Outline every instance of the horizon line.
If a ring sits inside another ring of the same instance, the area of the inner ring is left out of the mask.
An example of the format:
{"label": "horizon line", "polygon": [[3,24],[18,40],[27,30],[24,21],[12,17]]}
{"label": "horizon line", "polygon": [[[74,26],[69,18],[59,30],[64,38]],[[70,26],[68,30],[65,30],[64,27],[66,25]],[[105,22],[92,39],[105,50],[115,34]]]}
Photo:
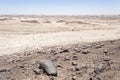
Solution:
{"label": "horizon line", "polygon": [[3,15],[21,15],[28,16],[26,15],[30,16],[28,15],[32,16],[30,15],[41,16],[120,16],[120,14],[0,14],[0,16]]}

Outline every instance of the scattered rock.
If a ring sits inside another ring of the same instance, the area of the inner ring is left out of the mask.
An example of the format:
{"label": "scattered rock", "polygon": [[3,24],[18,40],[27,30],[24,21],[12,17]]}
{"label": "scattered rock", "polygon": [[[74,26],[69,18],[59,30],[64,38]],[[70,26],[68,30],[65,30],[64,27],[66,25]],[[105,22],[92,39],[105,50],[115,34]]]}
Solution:
{"label": "scattered rock", "polygon": [[55,80],[55,78],[53,76],[49,79],[51,80]]}
{"label": "scattered rock", "polygon": [[101,80],[98,76],[97,79],[97,80]]}
{"label": "scattered rock", "polygon": [[42,74],[43,72],[43,70],[41,69],[35,68],[37,69],[32,70],[34,71],[36,75]]}
{"label": "scattered rock", "polygon": [[68,52],[69,52],[69,49],[67,48],[62,48],[61,52],[59,53]]}
{"label": "scattered rock", "polygon": [[61,64],[58,64],[57,67],[62,68],[63,68]]}
{"label": "scattered rock", "polygon": [[67,70],[69,71],[69,70],[73,72],[76,71],[74,67],[73,66],[69,68],[71,69]]}
{"label": "scattered rock", "polygon": [[77,65],[75,68],[76,71],[79,71],[83,69],[87,69],[87,65],[85,64],[79,64],[81,65]]}
{"label": "scattered rock", "polygon": [[72,64],[73,66],[77,66],[77,62],[75,61],[73,61]]}
{"label": "scattered rock", "polygon": [[88,44],[86,45],[84,45],[80,48],[84,49],[86,49],[92,46]]}
{"label": "scattered rock", "polygon": [[73,75],[72,80],[77,80],[77,78],[78,77],[74,76]]}
{"label": "scattered rock", "polygon": [[75,69],[76,71],[80,71],[81,67],[80,69],[80,66],[76,66]]}
{"label": "scattered rock", "polygon": [[75,55],[71,58],[74,60],[78,60],[78,59],[77,55]]}
{"label": "scattered rock", "polygon": [[[39,76],[43,76],[44,77],[40,79],[43,80],[54,80],[58,79],[63,80],[69,80],[67,79],[74,80],[102,80],[109,79],[109,75],[111,77],[116,77],[116,74],[118,74],[117,77],[119,75],[120,67],[119,58],[118,53],[119,55],[119,51],[115,49],[115,50],[114,49],[115,48],[113,44],[113,49],[112,48],[109,49],[110,51],[113,50],[112,52],[118,54],[106,56],[103,54],[101,54],[98,53],[101,52],[102,49],[102,53],[103,53],[104,50],[107,49],[106,46],[105,46],[100,49],[95,49],[95,48],[93,45],[90,49],[89,48],[84,50],[87,50],[87,51],[83,51],[79,52],[82,53],[86,54],[89,53],[89,49],[91,53],[93,52],[95,54],[90,54],[92,55],[89,57],[90,56],[88,55],[83,55],[78,53],[74,51],[74,47],[68,49],[72,52],[67,53],[63,53],[63,52],[67,52],[66,48],[60,49],[62,48],[54,48],[47,50],[44,52],[46,53],[50,53],[51,50],[54,49],[52,53],[60,53],[61,50],[62,54],[53,55],[49,54],[41,54],[43,53],[39,52],[40,54],[39,55],[35,55],[31,54],[31,56],[22,57],[20,61],[18,61],[19,59],[13,59],[12,61],[14,60],[14,62],[10,63],[10,72],[8,72],[5,68],[6,64],[4,60],[2,61],[0,58],[1,65],[5,65],[2,70],[0,67],[0,79],[1,80],[7,80],[1,77],[1,76],[6,77],[7,74],[7,77],[10,77],[9,79],[12,80],[11,78],[12,74],[10,73],[14,73],[18,72],[16,76],[16,74],[14,75],[15,77],[20,75],[20,77],[24,77],[24,74],[29,76],[31,77],[35,77],[35,79],[39,80]],[[41,58],[45,58],[46,57],[54,60],[43,60],[40,61]],[[55,61],[57,63],[57,67],[52,63]],[[57,77],[54,76],[58,75],[57,70],[59,71],[59,76]],[[43,72],[47,73],[48,75],[43,74]],[[88,56],[89,58],[89,60],[86,60],[86,59]],[[15,63],[15,66],[13,66],[11,65]],[[34,68],[37,66],[38,66],[38,68]],[[33,75],[33,71],[34,73],[36,75]],[[103,78],[105,75],[106,78]],[[98,47],[96,48],[101,48],[99,47]],[[46,51],[50,51],[48,52],[46,52]],[[27,59],[26,61],[26,57],[27,57]],[[34,65],[37,64],[39,65]],[[40,64],[40,69],[39,67]],[[32,69],[32,74],[31,72]],[[108,76],[108,79],[107,77],[106,76]],[[118,44],[117,46],[119,46]],[[108,46],[110,47],[112,46]],[[8,62],[7,64],[9,64]],[[16,80],[15,78],[14,80]],[[64,49],[66,50],[63,50]],[[99,66],[96,66],[97,65]],[[111,71],[108,71],[109,70]],[[100,74],[101,73],[103,74]],[[6,76],[3,76],[4,75]]]}
{"label": "scattered rock", "polygon": [[93,78],[89,78],[89,80],[93,80]]}
{"label": "scattered rock", "polygon": [[110,61],[112,59],[110,57],[107,57],[103,58],[103,61]]}
{"label": "scattered rock", "polygon": [[87,49],[87,47],[86,46],[82,46],[82,49]]}
{"label": "scattered rock", "polygon": [[91,52],[88,50],[82,50],[83,55],[84,54],[87,54]]}
{"label": "scattered rock", "polygon": [[71,58],[69,56],[65,56],[64,59],[65,61],[69,61]]}
{"label": "scattered rock", "polygon": [[22,65],[21,64],[20,68],[24,68],[26,66]]}
{"label": "scattered rock", "polygon": [[62,53],[69,52],[69,49],[65,48],[60,48],[62,49],[56,48],[54,49],[53,49],[49,52],[54,55],[57,54]]}
{"label": "scattered rock", "polygon": [[54,55],[55,55],[59,53],[60,53],[60,51],[56,49],[53,49],[49,52]]}
{"label": "scattered rock", "polygon": [[107,53],[108,53],[108,50],[107,49],[102,52]]}
{"label": "scattered rock", "polygon": [[102,48],[102,45],[96,45],[95,47],[96,49],[101,48]]}
{"label": "scattered rock", "polygon": [[9,70],[5,69],[1,69],[0,72],[0,73],[3,72],[7,72]]}
{"label": "scattered rock", "polygon": [[100,64],[97,68],[96,67],[94,71],[97,75],[98,74],[102,72],[108,67],[108,63],[103,63],[105,64]]}
{"label": "scattered rock", "polygon": [[40,68],[44,70],[44,72],[48,74],[49,75],[53,76],[57,76],[57,70],[55,66],[51,60],[41,60],[40,63]]}
{"label": "scattered rock", "polygon": [[82,50],[79,48],[74,48],[74,51],[78,53]]}

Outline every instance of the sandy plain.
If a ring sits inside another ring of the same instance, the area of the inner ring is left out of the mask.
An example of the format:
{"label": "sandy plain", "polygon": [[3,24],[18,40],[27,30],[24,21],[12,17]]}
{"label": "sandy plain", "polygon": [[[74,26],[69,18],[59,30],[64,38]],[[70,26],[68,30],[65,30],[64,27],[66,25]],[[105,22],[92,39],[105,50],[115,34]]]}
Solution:
{"label": "sandy plain", "polygon": [[0,51],[1,51],[0,55],[16,53],[26,50],[40,48],[44,46],[51,46],[64,45],[77,43],[90,42],[102,41],[109,40],[119,39],[120,37],[120,23],[119,16],[114,19],[113,15],[112,17],[105,17],[93,16],[95,17],[87,16],[89,17],[83,16],[53,16],[11,16],[1,16],[0,23]]}

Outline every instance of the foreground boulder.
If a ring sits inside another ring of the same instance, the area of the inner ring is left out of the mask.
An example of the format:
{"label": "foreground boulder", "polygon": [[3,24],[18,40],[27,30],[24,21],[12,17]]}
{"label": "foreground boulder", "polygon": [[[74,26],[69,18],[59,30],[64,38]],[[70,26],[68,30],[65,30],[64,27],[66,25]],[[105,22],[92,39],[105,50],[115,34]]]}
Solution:
{"label": "foreground boulder", "polygon": [[57,76],[57,70],[55,66],[52,61],[53,60],[41,60],[40,63],[40,68],[44,70],[44,72],[48,74],[49,75],[53,76]]}

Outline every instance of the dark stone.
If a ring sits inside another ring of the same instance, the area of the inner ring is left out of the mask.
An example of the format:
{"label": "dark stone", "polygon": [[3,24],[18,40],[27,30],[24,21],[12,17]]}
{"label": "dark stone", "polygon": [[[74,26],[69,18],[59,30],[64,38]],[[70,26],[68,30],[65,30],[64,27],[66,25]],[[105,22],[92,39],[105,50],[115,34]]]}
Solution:
{"label": "dark stone", "polygon": [[74,76],[73,75],[72,80],[77,80],[76,76]]}
{"label": "dark stone", "polygon": [[65,48],[61,50],[64,52],[69,52],[69,49]]}
{"label": "dark stone", "polygon": [[75,61],[73,61],[72,64],[73,66],[77,66],[77,62]]}
{"label": "dark stone", "polygon": [[108,50],[107,49],[102,52],[107,53],[108,53]]}
{"label": "dark stone", "polygon": [[24,68],[23,64],[22,66],[21,64],[20,68]]}
{"label": "dark stone", "polygon": [[102,45],[96,45],[95,47],[96,49],[101,48],[102,48]]}
{"label": "dark stone", "polygon": [[57,67],[62,68],[63,68],[61,64],[58,64]]}
{"label": "dark stone", "polygon": [[1,69],[0,72],[7,72],[9,70],[5,69]]}
{"label": "dark stone", "polygon": [[76,66],[75,69],[76,71],[80,71],[81,67],[80,69],[80,66]]}
{"label": "dark stone", "polygon": [[83,55],[84,54],[87,54],[91,52],[88,50],[82,50]]}
{"label": "dark stone", "polygon": [[71,58],[74,60],[78,60],[78,59],[77,55],[75,55]]}
{"label": "dark stone", "polygon": [[89,78],[89,80],[94,80],[91,78]]}

